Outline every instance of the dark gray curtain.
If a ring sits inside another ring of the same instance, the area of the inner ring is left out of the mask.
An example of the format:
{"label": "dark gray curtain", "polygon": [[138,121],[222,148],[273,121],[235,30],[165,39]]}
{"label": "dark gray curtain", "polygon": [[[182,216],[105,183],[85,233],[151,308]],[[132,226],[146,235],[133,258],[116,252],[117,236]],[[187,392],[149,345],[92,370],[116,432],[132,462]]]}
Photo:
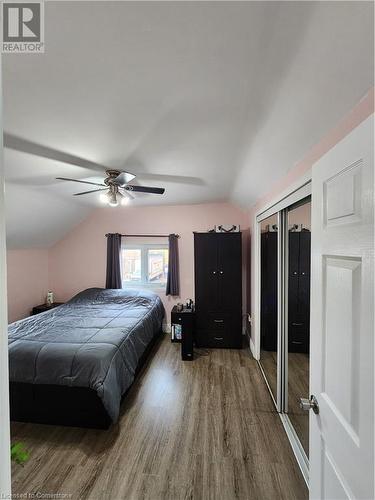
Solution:
{"label": "dark gray curtain", "polygon": [[179,269],[178,246],[178,236],[174,234],[170,234],[168,238],[169,238],[169,253],[168,272],[166,290],[166,295],[178,296],[180,292],[179,279]]}
{"label": "dark gray curtain", "polygon": [[113,234],[107,234],[107,257],[106,280],[106,289],[122,289],[121,270],[120,265],[121,243],[121,234],[115,233]]}

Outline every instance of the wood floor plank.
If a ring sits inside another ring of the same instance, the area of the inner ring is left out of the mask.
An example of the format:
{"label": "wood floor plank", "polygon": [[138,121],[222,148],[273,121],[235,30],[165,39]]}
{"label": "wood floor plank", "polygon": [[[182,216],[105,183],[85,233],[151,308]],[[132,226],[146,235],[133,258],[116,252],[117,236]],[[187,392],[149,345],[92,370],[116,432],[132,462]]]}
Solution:
{"label": "wood floor plank", "polygon": [[249,499],[259,500],[288,499],[302,500],[307,498],[307,490],[295,460],[280,420],[274,408],[258,366],[246,350],[199,350],[194,362],[181,362],[178,347],[166,338],[157,347],[154,354],[134,384],[122,406],[119,422],[107,431],[28,424],[12,423],[12,441],[22,441],[31,452],[30,461],[23,467],[13,465],[13,493],[28,493],[71,494],[73,500],[116,499],[141,500],[210,499],[214,500]]}

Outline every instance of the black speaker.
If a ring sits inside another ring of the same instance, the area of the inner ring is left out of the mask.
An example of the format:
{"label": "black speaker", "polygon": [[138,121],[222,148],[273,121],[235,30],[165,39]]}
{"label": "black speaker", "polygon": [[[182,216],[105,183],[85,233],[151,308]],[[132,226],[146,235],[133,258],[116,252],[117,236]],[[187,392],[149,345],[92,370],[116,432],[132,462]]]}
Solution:
{"label": "black speaker", "polygon": [[185,308],[181,311],[177,311],[177,307],[174,306],[171,313],[172,341],[176,341],[174,336],[174,332],[179,331],[181,332],[181,354],[182,360],[193,360],[193,356],[194,352],[193,349],[194,327],[194,318],[195,314],[192,309],[185,309]]}
{"label": "black speaker", "polygon": [[193,350],[193,333],[192,324],[191,327],[189,327],[183,328],[182,332],[181,349],[181,354],[182,360],[193,360],[194,351]]}

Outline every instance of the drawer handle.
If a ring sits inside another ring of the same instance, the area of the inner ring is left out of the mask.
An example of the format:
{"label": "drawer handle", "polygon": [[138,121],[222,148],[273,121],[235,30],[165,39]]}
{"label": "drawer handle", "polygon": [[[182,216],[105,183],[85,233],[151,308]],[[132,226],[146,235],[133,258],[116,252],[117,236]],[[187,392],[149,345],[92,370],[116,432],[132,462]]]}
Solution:
{"label": "drawer handle", "polygon": [[215,340],[223,340],[223,337],[214,337]]}
{"label": "drawer handle", "polygon": [[293,344],[301,345],[303,343],[300,341],[292,341],[292,345]]}
{"label": "drawer handle", "polygon": [[222,323],[225,321],[222,319],[214,319],[214,322],[217,323]]}
{"label": "drawer handle", "polygon": [[220,271],[220,274],[223,275],[225,273],[222,271]]}
{"label": "drawer handle", "polygon": [[294,322],[293,321],[292,326],[303,326],[304,323],[298,323]]}

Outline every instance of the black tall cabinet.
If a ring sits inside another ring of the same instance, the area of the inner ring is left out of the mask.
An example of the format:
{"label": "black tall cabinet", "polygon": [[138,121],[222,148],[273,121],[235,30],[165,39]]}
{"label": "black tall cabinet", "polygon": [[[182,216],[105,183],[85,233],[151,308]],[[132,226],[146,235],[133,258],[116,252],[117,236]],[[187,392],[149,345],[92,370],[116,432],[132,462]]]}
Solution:
{"label": "black tall cabinet", "polygon": [[194,233],[195,290],[195,310],[196,314],[195,337],[197,346],[202,347],[242,348],[242,256],[241,233]]}

